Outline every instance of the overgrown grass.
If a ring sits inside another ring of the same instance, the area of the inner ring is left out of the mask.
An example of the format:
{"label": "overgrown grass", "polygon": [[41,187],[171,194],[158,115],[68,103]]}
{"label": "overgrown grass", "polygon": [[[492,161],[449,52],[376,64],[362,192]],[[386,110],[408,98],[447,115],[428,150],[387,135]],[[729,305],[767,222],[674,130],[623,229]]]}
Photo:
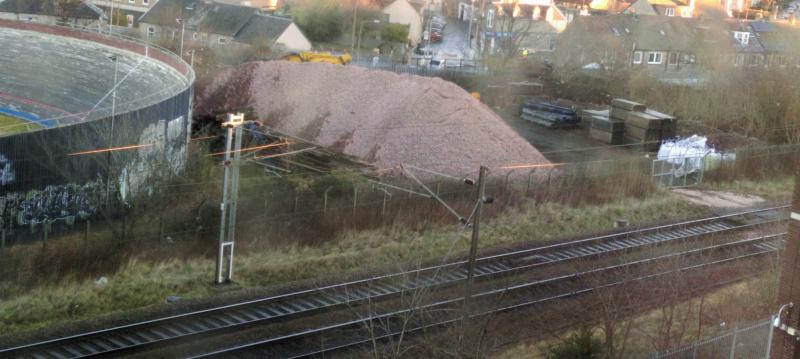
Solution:
{"label": "overgrown grass", "polygon": [[[403,226],[388,226],[372,230],[342,232],[333,240],[317,246],[254,247],[236,258],[235,280],[244,287],[260,287],[302,280],[326,280],[366,270],[391,267],[414,267],[424,262],[437,261],[448,255],[452,258],[464,255],[468,248],[468,232],[455,226],[423,226],[414,229]],[[115,274],[109,276],[108,285],[96,285],[93,280],[66,280],[28,290],[9,287],[4,289],[25,293],[0,303],[0,326],[9,334],[164,302],[166,296],[175,295],[186,298],[204,298],[216,293],[210,285],[214,260],[201,258],[158,262],[131,260]],[[626,218],[634,224],[695,215],[702,211],[664,192],[659,192],[642,199],[623,199],[606,204],[573,206],[555,203],[527,204],[516,210],[509,210],[486,222],[482,229],[481,248],[527,241],[539,241],[609,229],[616,218]],[[240,238],[245,242],[253,238]]]}
{"label": "overgrown grass", "polygon": [[760,196],[770,201],[781,202],[788,202],[791,198],[795,182],[795,178],[791,176],[783,176],[769,180],[738,180],[719,182],[705,182],[696,188],[703,190],[712,190],[734,192],[732,193],[755,195]]}

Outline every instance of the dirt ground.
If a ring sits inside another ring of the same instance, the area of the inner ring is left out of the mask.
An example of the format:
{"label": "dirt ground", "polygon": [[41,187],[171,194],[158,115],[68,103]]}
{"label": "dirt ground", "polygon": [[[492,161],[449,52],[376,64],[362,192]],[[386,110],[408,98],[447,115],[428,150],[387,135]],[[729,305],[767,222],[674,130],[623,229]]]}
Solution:
{"label": "dirt ground", "polygon": [[746,208],[755,206],[763,204],[767,201],[761,197],[753,195],[739,194],[721,191],[706,191],[687,189],[673,189],[672,192],[688,202],[695,204],[714,208],[729,209]]}

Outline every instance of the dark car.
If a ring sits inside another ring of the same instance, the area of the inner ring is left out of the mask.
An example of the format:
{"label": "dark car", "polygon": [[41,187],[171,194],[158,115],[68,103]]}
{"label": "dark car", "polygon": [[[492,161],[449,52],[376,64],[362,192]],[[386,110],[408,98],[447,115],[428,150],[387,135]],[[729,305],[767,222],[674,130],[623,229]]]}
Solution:
{"label": "dark car", "polygon": [[438,42],[442,41],[443,37],[443,36],[441,32],[433,31],[430,36],[430,40],[434,42]]}

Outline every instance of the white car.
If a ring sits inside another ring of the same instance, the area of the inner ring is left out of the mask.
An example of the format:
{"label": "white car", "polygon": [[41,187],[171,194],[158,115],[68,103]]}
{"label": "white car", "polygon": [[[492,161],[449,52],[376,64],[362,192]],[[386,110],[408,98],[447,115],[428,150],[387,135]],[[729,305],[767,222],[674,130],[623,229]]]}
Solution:
{"label": "white car", "polygon": [[446,60],[438,56],[431,58],[429,62],[429,67],[432,68],[439,69],[443,69],[446,65]]}

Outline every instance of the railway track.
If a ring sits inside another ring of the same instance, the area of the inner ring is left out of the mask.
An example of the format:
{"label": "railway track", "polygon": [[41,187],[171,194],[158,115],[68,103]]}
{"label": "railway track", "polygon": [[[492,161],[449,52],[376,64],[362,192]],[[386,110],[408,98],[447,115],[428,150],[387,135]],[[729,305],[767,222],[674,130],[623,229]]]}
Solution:
{"label": "railway track", "polygon": [[[786,233],[769,235],[644,259],[541,280],[537,280],[485,291],[475,294],[472,299],[484,302],[483,307],[492,306],[500,296],[507,297],[511,293],[522,292],[524,299],[513,303],[505,303],[490,309],[471,314],[470,318],[479,317],[523,308],[587,294],[599,289],[615,287],[634,282],[646,281],[684,272],[695,271],[748,259],[774,254],[782,245],[782,238]],[[291,333],[195,356],[190,358],[243,357],[266,357],[299,358],[323,355],[370,343],[374,340],[384,340],[392,337],[456,323],[462,319],[460,309],[465,297],[459,296],[424,305],[364,317],[319,328]],[[647,273],[621,280],[613,280],[607,283],[588,284],[580,279],[620,271],[627,271],[634,267],[651,266],[653,262],[667,261],[680,257],[692,256],[701,257],[717,251],[725,251],[733,253],[717,258],[684,264],[679,267]],[[439,313],[439,318],[431,320],[431,314],[416,322],[413,317],[432,312]],[[337,334],[347,332],[349,338],[337,341]],[[382,323],[381,327],[374,327],[370,323]],[[554,287],[559,284],[568,284],[562,287]]]}
{"label": "railway track", "polygon": [[[396,297],[405,292],[426,288],[436,288],[459,284],[466,279],[467,272],[465,260],[450,263],[279,295],[89,332],[4,349],[0,349],[0,357],[25,358],[77,358],[125,353],[157,346],[161,347],[204,335],[233,331],[273,321],[288,320],[369,301],[374,302]],[[476,280],[487,280],[542,266],[548,266],[583,259],[627,252],[650,247],[678,243],[716,234],[723,234],[785,221],[787,205],[771,207],[634,230],[554,244],[523,249],[482,257],[477,260]]]}

